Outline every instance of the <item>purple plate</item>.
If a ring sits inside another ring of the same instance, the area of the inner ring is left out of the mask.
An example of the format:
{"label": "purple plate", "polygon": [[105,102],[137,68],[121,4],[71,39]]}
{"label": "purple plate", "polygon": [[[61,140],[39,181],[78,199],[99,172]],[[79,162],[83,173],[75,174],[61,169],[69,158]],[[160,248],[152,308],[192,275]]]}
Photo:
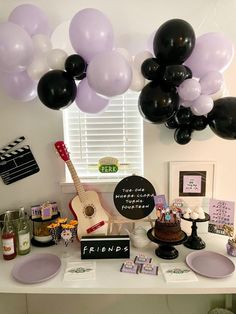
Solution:
{"label": "purple plate", "polygon": [[22,257],[14,266],[12,270],[12,276],[18,281],[22,283],[29,284],[37,283],[45,281],[55,276],[59,272],[61,265],[61,261],[59,257],[53,254],[46,253],[44,254],[32,254],[26,257]]}
{"label": "purple plate", "polygon": [[198,252],[193,252],[188,255],[187,254],[186,261],[187,265],[195,272],[203,276],[211,278],[222,278],[226,277],[230,275],[234,272],[235,268],[234,264],[230,259],[223,255],[212,251],[196,251]]}

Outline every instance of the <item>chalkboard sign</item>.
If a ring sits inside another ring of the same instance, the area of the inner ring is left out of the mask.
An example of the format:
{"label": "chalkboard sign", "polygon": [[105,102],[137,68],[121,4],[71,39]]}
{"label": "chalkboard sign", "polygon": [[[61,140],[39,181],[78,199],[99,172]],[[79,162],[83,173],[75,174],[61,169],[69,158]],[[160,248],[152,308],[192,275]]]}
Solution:
{"label": "chalkboard sign", "polygon": [[110,236],[81,236],[81,259],[105,259],[126,258],[130,258],[130,240],[128,235],[114,235]]}
{"label": "chalkboard sign", "polygon": [[113,197],[116,208],[121,215],[125,217],[133,220],[142,219],[150,214],[154,208],[155,204],[154,202],[155,190],[151,183],[146,179],[140,176],[133,175],[128,177],[127,177],[120,181],[116,187],[114,191]]}

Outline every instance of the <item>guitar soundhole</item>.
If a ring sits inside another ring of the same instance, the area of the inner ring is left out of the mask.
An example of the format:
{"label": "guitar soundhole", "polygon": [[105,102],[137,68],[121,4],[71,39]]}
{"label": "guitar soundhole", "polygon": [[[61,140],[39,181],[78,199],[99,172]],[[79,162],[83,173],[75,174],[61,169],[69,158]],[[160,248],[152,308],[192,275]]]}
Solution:
{"label": "guitar soundhole", "polygon": [[87,206],[84,210],[85,215],[89,217],[93,216],[95,211],[93,207],[91,206]]}

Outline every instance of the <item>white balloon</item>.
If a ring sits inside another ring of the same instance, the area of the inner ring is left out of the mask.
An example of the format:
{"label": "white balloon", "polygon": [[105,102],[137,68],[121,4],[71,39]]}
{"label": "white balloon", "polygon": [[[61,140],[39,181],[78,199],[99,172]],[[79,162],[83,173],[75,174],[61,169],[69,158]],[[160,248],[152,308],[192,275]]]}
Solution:
{"label": "white balloon", "polygon": [[53,49],[47,54],[47,58],[48,66],[52,69],[64,70],[64,68],[65,62],[68,56],[68,55],[64,50],[60,49]]}
{"label": "white balloon", "polygon": [[43,75],[49,71],[49,68],[46,57],[43,55],[36,55],[33,59],[32,63],[27,67],[27,72],[29,76],[32,80],[38,81]]}
{"label": "white balloon", "polygon": [[67,52],[69,54],[67,55],[75,54],[75,52],[71,44],[69,36],[69,27],[71,22],[70,20],[65,22],[64,22],[56,27],[51,36],[51,40],[53,49],[58,48],[59,48]]}
{"label": "white balloon", "polygon": [[143,51],[139,52],[139,53],[135,55],[134,60],[134,65],[137,69],[138,70],[140,71],[142,63],[146,60],[146,59],[151,58],[153,57],[152,53],[149,51]]}
{"label": "white balloon", "polygon": [[128,50],[124,48],[116,48],[115,50],[121,54],[131,65],[132,62],[132,57]]}
{"label": "white balloon", "polygon": [[38,35],[34,35],[32,38],[34,49],[35,54],[44,53],[46,53],[52,49],[52,44],[49,37],[43,34],[36,34]]}
{"label": "white balloon", "polygon": [[141,72],[136,69],[137,68],[132,67],[132,79],[131,84],[129,88],[130,90],[139,92],[139,91],[143,90],[142,89],[145,85],[145,79],[141,73]]}

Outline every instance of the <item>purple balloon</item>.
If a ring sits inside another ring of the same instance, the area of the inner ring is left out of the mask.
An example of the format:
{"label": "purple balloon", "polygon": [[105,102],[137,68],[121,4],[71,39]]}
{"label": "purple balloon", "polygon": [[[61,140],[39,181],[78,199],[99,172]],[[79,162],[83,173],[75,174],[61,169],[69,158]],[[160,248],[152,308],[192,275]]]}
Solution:
{"label": "purple balloon", "polygon": [[98,55],[89,63],[87,70],[87,75],[88,83],[93,90],[99,94],[109,97],[116,96],[122,94],[127,91],[131,83],[132,77],[132,72],[131,67],[127,61],[122,55],[115,51],[108,51],[110,52],[105,52]]}
{"label": "purple balloon", "polygon": [[104,110],[109,103],[109,99],[105,99],[104,97],[99,96],[96,92],[91,89],[86,78],[79,83],[77,90],[77,93],[75,101],[79,109],[83,112],[91,114],[96,114]]}
{"label": "purple balloon", "polygon": [[184,82],[179,85],[178,90],[179,95],[183,100],[188,101],[192,101],[199,97],[199,96],[201,93],[201,87],[199,83],[196,79],[186,79]]}
{"label": "purple balloon", "polygon": [[211,97],[206,95],[200,95],[197,99],[192,102],[191,109],[192,113],[197,116],[200,116],[208,114],[212,109],[214,105],[214,103]]}
{"label": "purple balloon", "polygon": [[187,101],[180,98],[179,101],[179,106],[181,106],[187,108],[191,107],[192,102],[191,101]]}
{"label": "purple balloon", "polygon": [[23,72],[13,73],[2,73],[0,80],[1,85],[8,96],[9,96],[14,99],[19,101],[26,102],[36,98],[37,94],[37,82],[33,81],[28,75],[26,71],[21,71]]}
{"label": "purple balloon", "polygon": [[195,46],[193,51],[189,58],[185,61],[185,65],[191,69],[193,76],[199,78],[203,76],[207,73],[211,71],[218,71],[223,72],[230,64],[233,58],[234,53],[234,49],[232,41],[226,37],[223,33],[211,32],[213,33],[207,33],[197,38]]}
{"label": "purple balloon", "polygon": [[87,8],[78,12],[72,19],[69,29],[69,35],[71,43],[75,51],[81,56],[89,63],[97,54],[108,50],[112,50],[114,44],[113,31],[112,25],[106,16],[100,11],[96,9],[91,8]]}
{"label": "purple balloon", "polygon": [[13,23],[9,22],[0,23],[0,70],[6,72],[17,72],[22,71],[31,63],[33,56],[33,45],[31,37],[26,33],[24,29]]}
{"label": "purple balloon", "polygon": [[224,81],[222,73],[221,73],[217,71],[213,71],[209,72],[201,78],[199,82],[201,86],[201,93],[206,95],[210,95],[215,93],[221,90]]}
{"label": "purple balloon", "polygon": [[25,4],[18,6],[13,10],[9,16],[8,20],[13,23],[17,24],[24,29],[31,36],[38,34],[43,34],[48,36],[50,35],[52,31],[48,18],[42,10],[38,7],[32,4]]}

